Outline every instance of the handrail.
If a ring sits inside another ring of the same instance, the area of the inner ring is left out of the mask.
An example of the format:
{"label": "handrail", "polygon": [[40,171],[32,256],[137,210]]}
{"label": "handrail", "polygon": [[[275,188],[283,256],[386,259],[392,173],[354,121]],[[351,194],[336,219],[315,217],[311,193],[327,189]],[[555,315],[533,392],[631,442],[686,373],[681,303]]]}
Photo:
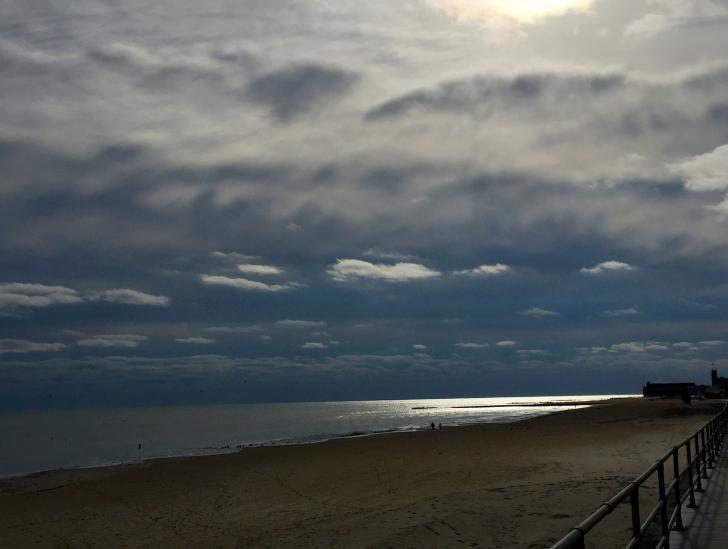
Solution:
{"label": "handrail", "polygon": [[[657,548],[669,549],[669,536],[672,529],[683,530],[682,507],[688,501],[688,507],[696,507],[695,492],[703,492],[702,480],[708,478],[708,469],[713,469],[720,449],[725,441],[728,433],[728,403],[722,410],[691,436],[669,450],[651,466],[585,519],[566,534],[563,538],[553,545],[550,549],[585,549],[585,539],[587,534],[621,504],[629,500],[631,508],[632,536],[625,549],[637,549],[650,527],[659,520],[662,534],[656,544]],[[639,502],[639,487],[656,473],[658,476],[658,503],[649,512],[646,519],[642,523]],[[665,464],[672,460],[672,480],[666,487],[665,478]],[[680,455],[683,448],[686,464],[685,468],[680,470]],[[682,479],[686,479],[686,486],[682,485]],[[671,505],[673,510],[669,511]]]}

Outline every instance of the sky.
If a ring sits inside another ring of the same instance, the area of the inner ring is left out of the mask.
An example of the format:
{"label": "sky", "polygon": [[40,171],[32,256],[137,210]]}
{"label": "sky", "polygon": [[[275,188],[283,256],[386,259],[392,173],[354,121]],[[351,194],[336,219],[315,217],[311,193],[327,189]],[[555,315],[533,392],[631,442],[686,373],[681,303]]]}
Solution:
{"label": "sky", "polygon": [[142,2],[135,0],[5,0],[0,12],[0,409],[505,395],[637,393],[645,381],[685,380],[708,383],[711,365],[728,372],[728,0],[231,0]]}

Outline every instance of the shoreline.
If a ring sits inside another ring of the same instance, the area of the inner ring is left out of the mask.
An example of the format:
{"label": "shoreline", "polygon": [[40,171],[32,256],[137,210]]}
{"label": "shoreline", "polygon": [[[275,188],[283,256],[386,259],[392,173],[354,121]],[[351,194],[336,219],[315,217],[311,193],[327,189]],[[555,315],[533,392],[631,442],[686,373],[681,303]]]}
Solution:
{"label": "shoreline", "polygon": [[[196,448],[189,451],[141,458],[115,461],[103,461],[99,463],[37,470],[6,476],[0,475],[0,482],[77,471],[110,469],[128,466],[143,465],[148,462],[227,455],[255,448],[291,447],[325,443],[331,441],[393,435],[418,432],[426,432],[432,429],[428,426],[407,426],[407,427],[365,431],[357,431],[342,433],[323,433],[300,438],[279,439],[213,447]],[[545,416],[597,405],[614,400],[636,398],[618,395],[604,399],[584,401],[546,401],[538,403],[491,405],[475,405],[453,406],[452,409],[548,408],[557,407],[562,409],[547,412],[501,417],[493,421],[464,421],[443,425],[443,430],[448,430],[499,424],[519,423]],[[412,410],[424,410],[429,408],[413,406]],[[511,397],[515,398],[530,398],[528,397]]]}
{"label": "shoreline", "polygon": [[[682,441],[714,416],[723,402],[698,401],[689,407],[679,401],[629,398],[605,401],[589,407],[552,413],[518,422],[469,425],[438,430],[343,438],[315,444],[258,447],[221,455],[150,460],[141,464],[95,469],[59,471],[0,481],[0,537],[13,547],[155,547],[288,548],[342,547],[384,549],[470,547],[522,549],[548,546],[658,459],[672,445]],[[617,510],[613,515],[616,525],[594,547],[610,549],[621,545],[621,535],[629,530],[629,517]]]}

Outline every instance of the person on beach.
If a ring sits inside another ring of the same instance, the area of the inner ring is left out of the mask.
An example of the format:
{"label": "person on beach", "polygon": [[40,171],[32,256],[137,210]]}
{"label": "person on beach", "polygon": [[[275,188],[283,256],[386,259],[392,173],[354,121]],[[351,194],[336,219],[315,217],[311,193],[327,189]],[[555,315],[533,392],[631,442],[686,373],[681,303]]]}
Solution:
{"label": "person on beach", "polygon": [[435,425],[433,421],[431,424],[431,430],[435,430]]}

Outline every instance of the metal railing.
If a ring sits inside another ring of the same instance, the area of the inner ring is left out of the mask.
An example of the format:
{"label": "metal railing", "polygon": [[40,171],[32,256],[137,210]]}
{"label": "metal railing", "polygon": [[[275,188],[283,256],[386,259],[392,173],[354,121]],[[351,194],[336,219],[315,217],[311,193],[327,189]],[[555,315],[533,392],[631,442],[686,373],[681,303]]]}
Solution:
{"label": "metal railing", "polygon": [[[585,549],[585,537],[590,531],[621,504],[629,501],[631,508],[631,524],[632,536],[625,549],[637,549],[645,539],[651,527],[658,524],[660,537],[652,543],[659,549],[669,549],[670,530],[683,530],[682,509],[683,503],[688,502],[688,507],[696,507],[695,493],[703,490],[703,480],[708,478],[708,469],[713,469],[728,430],[728,404],[704,426],[694,434],[681,443],[675,446],[643,473],[636,478],[555,544],[550,549]],[[640,488],[657,473],[658,502],[642,522],[640,507]],[[666,485],[665,474],[666,464],[669,468],[671,463],[673,480]],[[680,468],[680,454],[684,455],[685,469]]]}

